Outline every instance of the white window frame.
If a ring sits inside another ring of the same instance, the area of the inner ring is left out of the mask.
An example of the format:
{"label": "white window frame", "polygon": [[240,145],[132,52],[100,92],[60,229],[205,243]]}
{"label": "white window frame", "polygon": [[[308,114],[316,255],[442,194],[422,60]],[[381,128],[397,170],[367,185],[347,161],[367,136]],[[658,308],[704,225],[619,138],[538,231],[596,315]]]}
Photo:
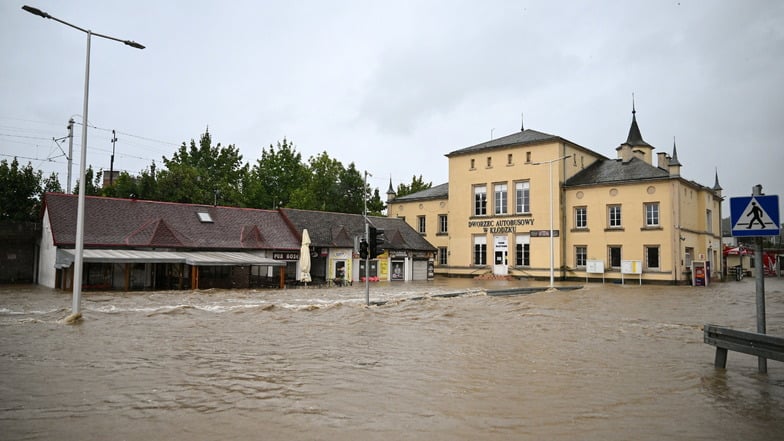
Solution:
{"label": "white window frame", "polygon": [[472,211],[474,216],[487,216],[487,187],[485,184],[473,185],[473,209]]}
{"label": "white window frame", "polygon": [[439,216],[438,214],[439,220],[439,231],[437,231],[441,234],[445,234],[448,233],[448,215],[446,214],[440,214]]}
{"label": "white window frame", "polygon": [[575,266],[578,268],[585,268],[587,264],[587,245],[575,245]]}
{"label": "white window frame", "polygon": [[530,213],[530,181],[521,181],[515,182],[515,214],[521,214]]}
{"label": "white window frame", "polygon": [[515,265],[519,267],[525,267],[530,266],[530,235],[527,234],[523,235],[517,235],[515,243]]}
{"label": "white window frame", "polygon": [[660,226],[660,216],[659,203],[657,202],[644,203],[645,209],[645,223],[646,227],[656,227]]}
{"label": "white window frame", "polygon": [[608,228],[622,228],[622,206],[618,204],[608,205],[608,211],[607,209],[608,217]]}
{"label": "white window frame", "polygon": [[478,266],[487,266],[487,239],[485,235],[474,235],[473,238],[473,242],[472,259],[473,265]]}
{"label": "white window frame", "polygon": [[494,185],[494,214],[499,215],[506,214],[508,206],[508,187],[506,183],[498,183]]}
{"label": "white window frame", "polygon": [[[575,208],[575,229],[584,229],[588,228],[587,217],[588,206],[579,206]],[[581,215],[582,212],[582,217]]]}

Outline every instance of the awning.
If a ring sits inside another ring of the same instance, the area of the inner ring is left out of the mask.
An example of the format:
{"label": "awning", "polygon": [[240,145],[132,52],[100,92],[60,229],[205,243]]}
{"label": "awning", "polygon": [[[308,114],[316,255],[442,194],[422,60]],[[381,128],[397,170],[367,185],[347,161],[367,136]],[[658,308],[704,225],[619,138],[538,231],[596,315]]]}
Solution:
{"label": "awning", "polygon": [[[185,252],[169,251],[130,250],[110,249],[84,249],[83,254],[83,262],[98,263],[183,263],[193,266],[285,266],[286,262],[264,257],[261,252],[228,252],[206,251],[191,251]],[[58,249],[56,259],[55,267],[59,269],[70,267],[75,259],[75,249]]]}

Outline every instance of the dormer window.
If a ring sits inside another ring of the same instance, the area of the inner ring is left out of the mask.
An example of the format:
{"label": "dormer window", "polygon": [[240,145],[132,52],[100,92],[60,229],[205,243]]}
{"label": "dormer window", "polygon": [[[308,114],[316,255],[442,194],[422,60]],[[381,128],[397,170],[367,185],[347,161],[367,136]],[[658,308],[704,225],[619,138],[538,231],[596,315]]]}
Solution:
{"label": "dormer window", "polygon": [[212,223],[214,222],[211,216],[208,212],[198,212],[196,213],[199,219],[202,223]]}

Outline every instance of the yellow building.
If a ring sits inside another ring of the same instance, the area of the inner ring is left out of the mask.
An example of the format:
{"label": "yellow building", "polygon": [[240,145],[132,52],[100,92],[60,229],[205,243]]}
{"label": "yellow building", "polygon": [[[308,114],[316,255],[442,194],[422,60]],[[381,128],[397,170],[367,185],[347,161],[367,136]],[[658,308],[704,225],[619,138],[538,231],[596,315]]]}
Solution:
{"label": "yellow building", "polygon": [[721,189],[717,180],[712,188],[682,178],[675,145],[671,155],[661,152],[654,156],[654,148],[642,139],[634,109],[627,141],[617,147],[617,158],[611,159],[563,138],[530,129],[448,153],[449,182],[418,193],[396,197],[391,187],[388,193],[388,215],[403,218],[439,250],[436,261],[436,274],[453,276],[487,275],[537,278],[576,279],[630,279],[664,283],[689,283],[693,261],[705,261],[715,277],[721,271]]}

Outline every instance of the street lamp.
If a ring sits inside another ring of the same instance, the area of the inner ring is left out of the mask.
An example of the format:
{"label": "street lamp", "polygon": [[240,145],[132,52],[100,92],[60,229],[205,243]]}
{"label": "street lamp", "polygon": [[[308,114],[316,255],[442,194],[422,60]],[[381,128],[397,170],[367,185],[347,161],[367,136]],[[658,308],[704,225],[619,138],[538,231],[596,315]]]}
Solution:
{"label": "street lamp", "polygon": [[549,288],[554,289],[554,244],[553,213],[553,194],[552,171],[552,163],[571,157],[571,155],[567,155],[549,161],[533,162],[530,164],[535,165],[549,164],[549,185],[550,205],[549,214],[550,228],[549,232],[550,244],[550,283]]}
{"label": "street lamp", "polygon": [[81,297],[83,263],[84,229],[85,183],[85,175],[87,140],[88,105],[90,61],[90,47],[92,35],[120,42],[137,49],[142,49],[146,47],[134,41],[120,39],[106,35],[92,32],[52,16],[36,8],[26,5],[21,8],[30,13],[47,19],[51,19],[87,34],[83,110],[83,126],[82,130],[80,170],[76,236],[73,284],[73,299],[72,314],[65,320],[69,322],[77,320],[81,317],[80,303]]}

